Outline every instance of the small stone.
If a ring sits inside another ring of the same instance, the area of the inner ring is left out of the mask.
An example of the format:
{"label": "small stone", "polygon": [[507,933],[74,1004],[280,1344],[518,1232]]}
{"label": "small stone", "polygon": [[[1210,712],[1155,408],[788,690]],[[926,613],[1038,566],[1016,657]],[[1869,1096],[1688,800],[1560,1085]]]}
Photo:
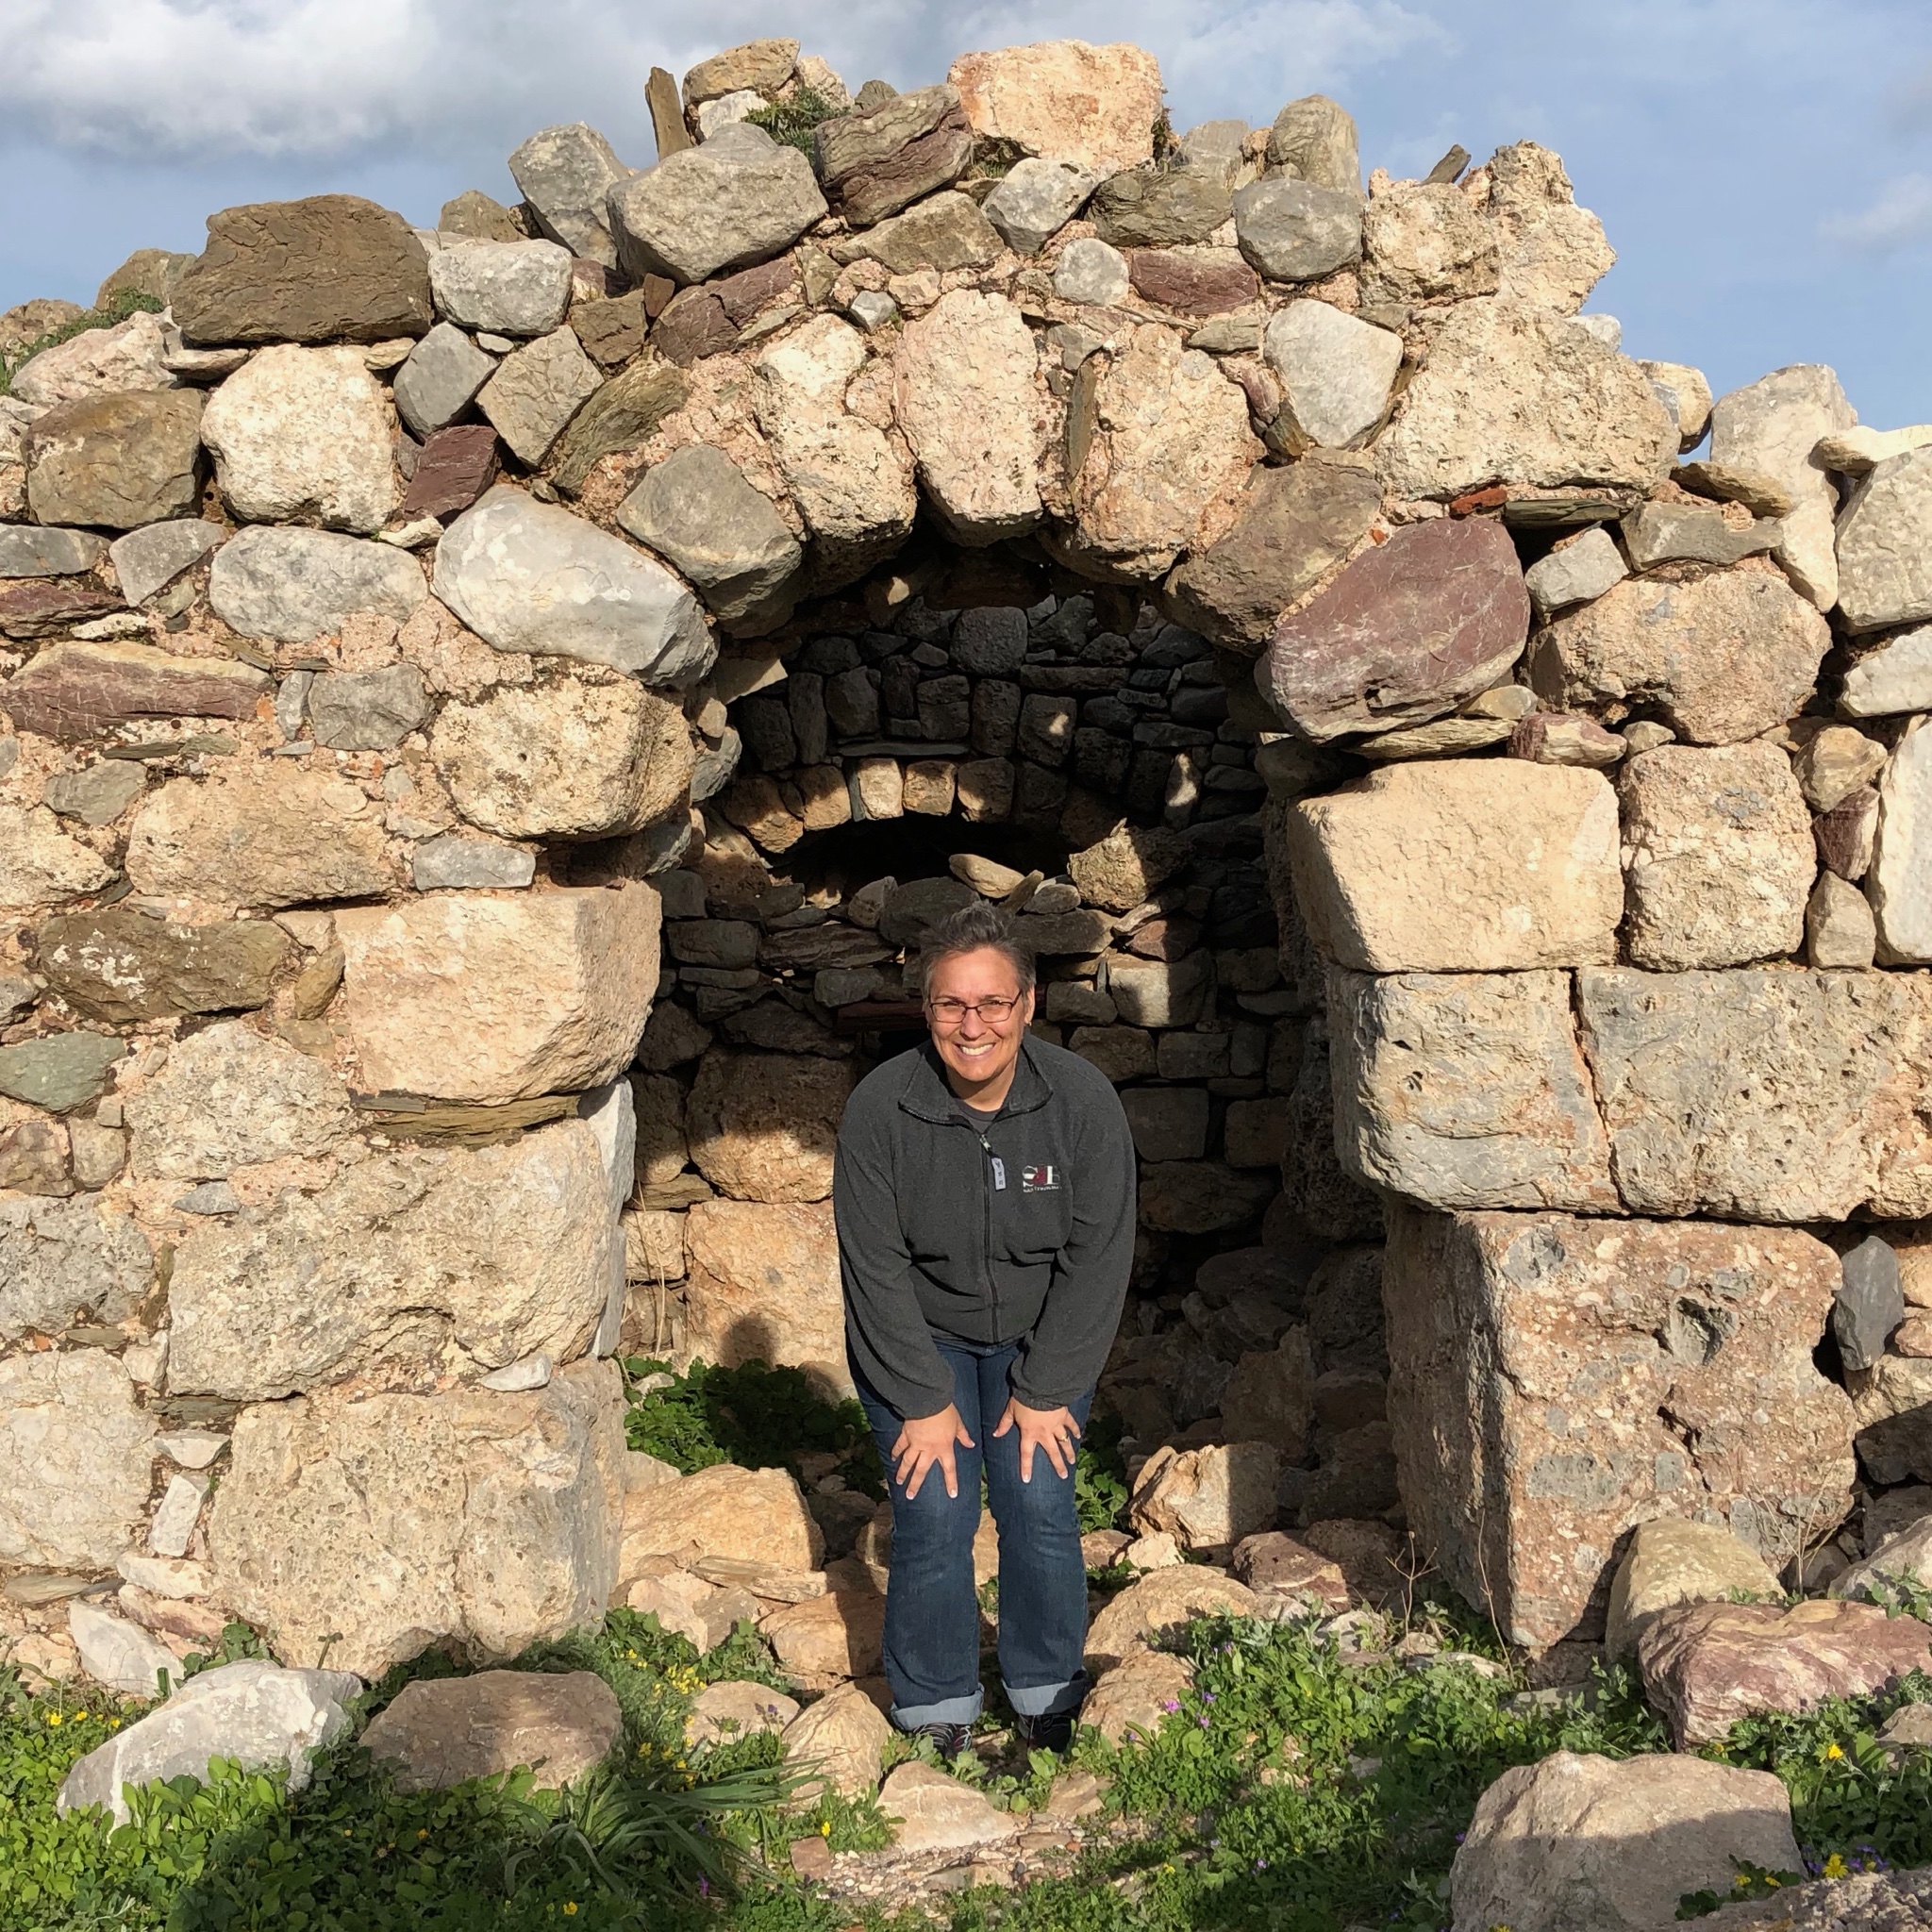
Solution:
{"label": "small stone", "polygon": [[110,1068],[126,1051],[125,1043],[109,1035],[69,1031],[0,1047],[0,1094],[56,1114],[70,1113],[98,1097],[105,1088]]}
{"label": "small stone", "polygon": [[903,1854],[970,1848],[1001,1841],[1018,1835],[1021,1824],[1011,1813],[996,1810],[984,1795],[918,1759],[897,1765],[879,1789],[879,1805],[886,1814],[899,1820],[894,1828],[893,1848]]}
{"label": "small stone", "polygon": [[1640,360],[1639,366],[1650,380],[1653,388],[1678,427],[1681,450],[1691,450],[1702,441],[1708,425],[1712,396],[1707,380],[1700,370],[1689,365],[1664,361]]}
{"label": "small stone", "polygon": [[602,1678],[588,1670],[560,1673],[494,1670],[455,1678],[421,1679],[406,1685],[370,1724],[359,1741],[375,1761],[388,1765],[394,1789],[406,1792],[446,1790],[473,1778],[502,1775],[525,1766],[533,1770],[536,1789],[558,1790],[579,1779],[607,1759],[623,1737],[623,1716],[616,1697]]}
{"label": "small stone", "polygon": [[[892,1725],[857,1684],[840,1684],[788,1723],[780,1735],[785,1761],[811,1773],[846,1797],[873,1795],[878,1785],[882,1751],[893,1736]],[[808,1801],[819,1788],[815,1781],[801,1787],[800,1798]]]}
{"label": "small stone", "polygon": [[533,883],[536,854],[528,848],[469,835],[451,832],[426,841],[417,846],[412,856],[412,883],[418,891],[474,889],[519,890]]}
{"label": "small stone", "polygon": [[1858,658],[1846,673],[1839,701],[1840,711],[1855,717],[1878,716],[1923,710],[1932,706],[1932,625],[1923,625],[1893,636]]}
{"label": "small stone", "polygon": [[1318,93],[1289,102],[1278,113],[1270,130],[1266,151],[1267,164],[1295,177],[1360,194],[1360,177],[1356,123],[1337,102]]}
{"label": "small stone", "polygon": [[46,528],[22,525],[0,525],[0,575],[11,578],[72,575],[90,572],[97,568],[109,548],[106,539],[91,531]]}
{"label": "small stone", "polygon": [[925,270],[937,275],[991,263],[1002,250],[1001,237],[969,196],[947,191],[914,205],[905,212],[883,221],[856,241],[854,246],[892,272],[891,291],[902,307],[924,308],[938,298],[940,291],[936,281],[923,297],[914,297],[909,279]]}
{"label": "small stone", "polygon": [[675,1481],[626,1491],[622,1574],[631,1578],[644,1574],[643,1559],[658,1555],[675,1557],[694,1546],[700,1557],[741,1557],[774,1569],[803,1572],[818,1568],[824,1541],[793,1478],[784,1470],[750,1471],[726,1463],[697,1471]]}
{"label": "small stone", "polygon": [[1867,970],[1874,963],[1877,934],[1872,907],[1865,895],[1828,868],[1821,872],[1806,909],[1807,962],[1815,969]]}
{"label": "small stone", "polygon": [[1010,248],[1022,255],[1037,255],[1056,232],[1079,213],[1100,180],[1096,173],[1058,160],[1028,157],[1018,161],[982,204],[982,211]]}
{"label": "small stone", "polygon": [[514,242],[526,239],[526,231],[517,214],[480,191],[468,190],[443,204],[435,225],[439,236],[499,242]]}
{"label": "small stone", "polygon": [[1101,239],[1120,248],[1158,247],[1205,242],[1231,214],[1230,186],[1224,171],[1216,165],[1195,166],[1183,162],[1179,166],[1148,164],[1108,175],[1093,195],[1088,214]]}
{"label": "small stone", "polygon": [[[1286,407],[1301,438],[1316,446],[1346,448],[1381,421],[1403,354],[1402,339],[1391,331],[1376,328],[1322,301],[1296,301],[1271,317],[1265,337],[1267,361],[1283,381]],[[1307,184],[1255,184],[1293,187]]]}
{"label": "small stone", "polygon": [[1884,1355],[1888,1340],[1905,1317],[1898,1257],[1890,1245],[1877,1236],[1871,1236],[1841,1257],[1842,1279],[1833,1305],[1832,1329],[1846,1369],[1857,1371],[1869,1370]]}
{"label": "small stone", "polygon": [[272,981],[290,950],[287,937],[271,923],[255,919],[189,926],[153,918],[122,905],[47,921],[39,936],[41,964],[49,985],[81,1013],[114,1024],[195,1013],[240,1010],[260,1007],[271,998]]}
{"label": "small stone", "polygon": [[618,255],[609,226],[607,202],[609,192],[630,181],[632,173],[620,161],[607,140],[585,123],[548,127],[526,140],[508,157],[508,169],[543,234],[577,256],[614,269]]}
{"label": "small stone", "polygon": [[1630,749],[1624,740],[1586,716],[1536,712],[1523,718],[1509,732],[1510,755],[1540,763],[1601,769],[1621,761]]}
{"label": "small stone", "polygon": [[415,436],[425,439],[450,424],[466,409],[497,368],[497,359],[482,351],[458,328],[441,321],[416,343],[393,378],[393,396],[398,414]]}
{"label": "small stone", "polygon": [[109,547],[108,556],[123,595],[130,605],[141,605],[223,542],[227,533],[220,525],[192,519],[177,518],[147,525],[119,538]]}
{"label": "small stone", "polygon": [[489,331],[512,337],[533,337],[547,334],[561,325],[571,295],[571,253],[552,242],[470,241],[444,247],[429,258],[429,281],[439,312],[463,328]]}
{"label": "small stone", "polygon": [[[0,1361],[0,1551],[8,1566],[57,1570],[71,1566],[96,1573],[111,1569],[120,1552],[136,1541],[150,1491],[154,1419],[136,1405],[134,1386],[124,1365],[97,1348],[12,1356]],[[84,1211],[76,1205],[35,1204],[34,1216],[42,1222]]]}
{"label": "small stone", "polygon": [[1595,600],[1629,574],[1629,568],[1613,540],[1601,525],[1595,525],[1557,546],[1525,572],[1525,583],[1539,617],[1546,618],[1573,605]]}
{"label": "small stone", "polygon": [[847,312],[853,321],[869,333],[874,333],[901,320],[901,310],[891,295],[879,291],[861,291],[848,307]]}
{"label": "small stone", "polygon": [[81,1667],[95,1682],[128,1695],[149,1698],[163,1694],[181,1679],[181,1663],[173,1651],[142,1628],[93,1605],[75,1600],[68,1608],[68,1633],[78,1653]]}
{"label": "small stone", "polygon": [[1644,571],[1663,562],[1682,560],[1727,566],[1775,548],[1780,539],[1781,524],[1765,519],[1743,530],[1733,529],[1718,511],[1669,503],[1648,502],[1623,522],[1621,528],[1633,567]]}
{"label": "small stone", "polygon": [[645,358],[598,389],[566,426],[553,450],[554,480],[558,490],[569,495],[580,494],[595,463],[608,455],[631,449],[646,440],[662,421],[684,404],[689,387],[680,369],[658,358]]}
{"label": "small stone", "polygon": [[492,427],[486,424],[458,425],[432,433],[422,447],[407,495],[397,514],[407,525],[415,520],[451,518],[469,508],[492,486],[498,474],[497,438]]}
{"label": "small stone", "polygon": [[1081,1707],[1080,1722],[1115,1745],[1150,1742],[1158,1737],[1168,1717],[1193,1688],[1194,1667],[1188,1659],[1158,1651],[1138,1650],[1101,1674]]}
{"label": "small stone", "polygon": [[147,1542],[150,1553],[171,1559],[185,1557],[208,1489],[208,1479],[177,1473],[170,1480],[149,1527]]}
{"label": "small stone", "polygon": [[1241,253],[1258,273],[1275,282],[1310,281],[1325,276],[1359,258],[1362,247],[1362,204],[1357,189],[1325,187],[1307,179],[1275,178],[1253,182],[1234,192],[1233,212]]}
{"label": "small stone", "polygon": [[[185,1469],[201,1470],[209,1467],[226,1448],[228,1440],[225,1435],[201,1430],[184,1430],[158,1436],[155,1440],[158,1450]],[[152,1589],[142,1574],[130,1574],[124,1568],[127,1580]],[[172,1589],[158,1592],[165,1595],[175,1594]]]}
{"label": "small stone", "polygon": [[104,760],[76,772],[58,774],[48,781],[44,794],[45,804],[59,816],[73,817],[89,825],[108,824],[118,818],[145,789],[145,773],[138,762],[127,760]]}
{"label": "small stone", "polygon": [[1339,1564],[1280,1531],[1264,1531],[1243,1539],[1234,1549],[1231,1568],[1236,1578],[1251,1590],[1282,1597],[1297,1597],[1327,1612],[1339,1613],[1350,1607],[1349,1585]]}
{"label": "small stone", "polygon": [[1128,293],[1130,279],[1126,257],[1104,241],[1087,238],[1071,242],[1060,256],[1055,269],[1055,291],[1063,301],[1109,308],[1122,302]]}
{"label": "small stone", "polygon": [[413,664],[400,663],[362,672],[318,675],[307,696],[308,713],[317,743],[338,750],[391,750],[427,719],[430,700],[421,674]]}
{"label": "small stone", "polygon": [[198,507],[201,475],[200,435],[202,398],[190,391],[162,391],[90,396],[45,411],[35,419],[25,438],[28,505],[42,525],[77,524],[124,530],[183,515]]}
{"label": "small stone", "polygon": [[425,601],[427,593],[421,566],[408,554],[376,542],[324,530],[250,526],[218,549],[210,570],[209,601],[216,614],[240,635],[300,643],[341,630],[345,619],[362,612],[406,622]]}
{"label": "small stone", "polygon": [[1610,1593],[1605,1641],[1606,1657],[1618,1661],[1632,1657],[1643,1629],[1657,1613],[1677,1604],[1732,1600],[1735,1591],[1775,1602],[1783,1593],[1776,1577],[1757,1551],[1717,1524],[1668,1516],[1637,1525],[1617,1571]]}
{"label": "small stone", "polygon": [[519,460],[533,467],[541,464],[581,405],[598,390],[604,379],[567,326],[519,346],[500,363],[476,396],[477,407]]}

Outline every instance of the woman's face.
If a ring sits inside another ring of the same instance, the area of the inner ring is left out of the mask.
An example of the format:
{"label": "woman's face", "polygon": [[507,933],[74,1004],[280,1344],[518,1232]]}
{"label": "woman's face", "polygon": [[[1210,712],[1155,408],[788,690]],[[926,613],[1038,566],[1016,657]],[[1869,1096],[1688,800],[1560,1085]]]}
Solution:
{"label": "woman's face", "polygon": [[[1030,991],[1022,995],[1013,963],[998,949],[985,948],[946,957],[933,970],[925,984],[924,1002],[931,1037],[943,1062],[963,1085],[977,1090],[1009,1077],[1035,1005]],[[1006,1002],[1005,1017],[994,1020],[988,1008]]]}

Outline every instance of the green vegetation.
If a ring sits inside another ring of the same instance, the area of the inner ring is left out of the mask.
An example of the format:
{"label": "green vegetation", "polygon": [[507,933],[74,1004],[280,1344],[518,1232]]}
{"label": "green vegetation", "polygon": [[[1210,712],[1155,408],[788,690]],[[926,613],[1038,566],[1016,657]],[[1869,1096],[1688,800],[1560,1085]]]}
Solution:
{"label": "green vegetation", "polygon": [[116,325],[137,311],[159,312],[164,305],[157,298],[140,291],[126,290],[115,295],[105,308],[89,310],[13,350],[0,352],[0,395],[9,394],[12,376],[34,356],[85,332]]}
{"label": "green vegetation", "polygon": [[768,132],[777,142],[794,146],[811,157],[814,147],[813,132],[820,124],[843,112],[811,88],[802,87],[792,99],[752,111],[745,119]]}

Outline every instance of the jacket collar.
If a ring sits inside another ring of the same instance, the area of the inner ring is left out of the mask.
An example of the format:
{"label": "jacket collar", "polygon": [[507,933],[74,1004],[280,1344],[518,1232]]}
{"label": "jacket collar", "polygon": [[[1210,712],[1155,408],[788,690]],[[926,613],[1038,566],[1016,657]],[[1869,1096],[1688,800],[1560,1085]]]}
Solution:
{"label": "jacket collar", "polygon": [[[900,1097],[900,1107],[922,1120],[943,1124],[973,1118],[973,1114],[952,1091],[937,1051],[929,1039],[917,1050],[918,1060]],[[1037,1056],[1031,1034],[1023,1039],[1012,1087],[1001,1113],[1029,1112],[1046,1105],[1055,1091]]]}

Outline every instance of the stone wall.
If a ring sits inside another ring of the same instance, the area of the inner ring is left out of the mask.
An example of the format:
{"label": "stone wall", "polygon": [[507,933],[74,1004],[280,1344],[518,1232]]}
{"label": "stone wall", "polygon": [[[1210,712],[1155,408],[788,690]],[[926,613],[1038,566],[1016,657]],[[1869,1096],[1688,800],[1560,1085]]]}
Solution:
{"label": "stone wall", "polygon": [[[1352,121],[1323,97],[1174,135],[1148,56],[1068,42],[963,57],[945,82],[899,95],[769,41],[652,87],[661,158],[635,173],[583,125],[542,130],[510,156],[520,206],[462,194],[429,230],[349,195],[219,212],[198,258],[142,251],[108,281],[155,304],[19,361],[0,433],[0,1482],[6,1641],[35,1670],[67,1668],[66,1600],[118,1591],[130,1642],[187,1648],[243,1614],[291,1661],[374,1671],[435,1641],[490,1658],[592,1615],[620,1589],[641,1473],[624,1449],[615,1351],[790,1362],[842,1387],[829,1155],[852,1083],[917,1033],[921,932],[974,893],[1008,906],[1041,959],[1039,1026],[1120,1083],[1142,1165],[1135,1295],[1102,1389],[1146,1475],[1137,1518],[1209,1549],[1279,1520],[1340,1553],[1398,1540],[1531,1649],[1599,1635],[1610,1572],[1635,1524],[1690,1515],[1814,1577],[1932,1483],[1932,1334],[1914,1224],[1928,1209],[1926,913],[1927,432],[1864,430],[1827,368],[1785,369],[1714,403],[1695,369],[1623,357],[1613,319],[1578,310],[1615,257],[1552,153],[1526,142],[1363,191]],[[70,315],[43,302],[0,320],[0,354]]]}

